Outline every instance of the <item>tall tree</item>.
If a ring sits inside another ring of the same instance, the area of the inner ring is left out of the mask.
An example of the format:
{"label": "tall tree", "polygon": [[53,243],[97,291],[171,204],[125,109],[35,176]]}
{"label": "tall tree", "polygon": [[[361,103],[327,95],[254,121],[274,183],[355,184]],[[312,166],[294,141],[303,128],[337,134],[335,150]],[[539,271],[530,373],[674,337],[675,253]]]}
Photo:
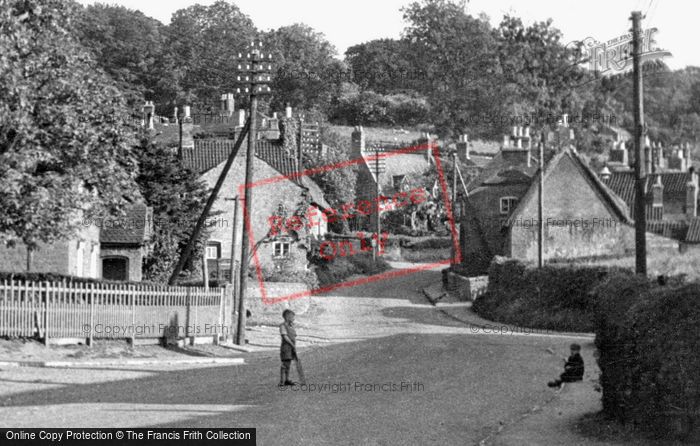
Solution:
{"label": "tall tree", "polygon": [[333,97],[337,96],[340,86],[346,75],[347,69],[344,63],[335,58],[337,51],[324,35],[303,24],[292,24],[267,33],[263,37],[266,51],[272,52],[274,64],[273,81],[271,87],[274,92],[273,107],[280,108],[289,103],[296,107],[310,110],[315,109],[326,112]]}
{"label": "tall tree", "polygon": [[[146,135],[142,139],[138,154],[139,173],[136,179],[141,193],[148,206],[152,207],[154,223],[153,227],[152,250],[144,262],[143,269],[145,279],[157,282],[165,282],[171,274],[183,246],[187,243],[194,220],[202,211],[208,195],[207,187],[198,178],[197,174],[183,167],[173,150],[155,142]],[[206,234],[202,234],[201,240],[206,240]],[[196,252],[191,257],[200,258]],[[202,250],[201,242],[197,249]]]}
{"label": "tall tree", "polygon": [[485,17],[476,18],[466,13],[465,1],[456,3],[448,0],[422,0],[403,8],[404,19],[409,23],[404,34],[413,47],[414,62],[419,68],[416,74],[422,78],[421,92],[430,98],[433,120],[442,134],[459,134],[472,127],[472,133],[482,133],[485,129],[477,128],[469,121],[476,111],[489,113],[500,102],[499,91],[493,79],[500,72],[496,55],[497,43],[493,31]]}
{"label": "tall tree", "polygon": [[345,59],[351,70],[353,82],[365,90],[372,90],[378,93],[385,94],[392,93],[398,90],[413,90],[420,89],[423,74],[411,54],[412,46],[407,39],[379,39],[349,47],[345,54]]}
{"label": "tall tree", "polygon": [[59,0],[4,0],[0,13],[0,174],[0,240],[8,244],[23,242],[31,249],[43,242],[49,242],[68,237],[79,227],[79,212],[116,214],[137,193],[133,177],[136,168],[131,151],[133,130],[129,125],[129,115],[122,96],[112,81],[98,69],[87,53],[73,37],[72,19],[78,12],[76,3]]}
{"label": "tall tree", "polygon": [[166,42],[166,27],[158,21],[146,16],[139,11],[131,10],[122,6],[100,4],[88,5],[77,21],[78,36],[82,44],[91,51],[101,68],[107,72],[117,83],[129,100],[129,105],[133,108],[140,107],[144,99],[155,100],[158,108],[162,109],[174,99],[175,72]]}
{"label": "tall tree", "polygon": [[177,101],[197,104],[201,108],[216,106],[221,93],[232,92],[236,87],[235,78],[238,73],[238,54],[250,52],[250,44],[258,34],[252,20],[233,4],[220,0],[209,6],[195,5],[177,11],[173,14],[169,28],[168,44],[178,65],[180,95]]}

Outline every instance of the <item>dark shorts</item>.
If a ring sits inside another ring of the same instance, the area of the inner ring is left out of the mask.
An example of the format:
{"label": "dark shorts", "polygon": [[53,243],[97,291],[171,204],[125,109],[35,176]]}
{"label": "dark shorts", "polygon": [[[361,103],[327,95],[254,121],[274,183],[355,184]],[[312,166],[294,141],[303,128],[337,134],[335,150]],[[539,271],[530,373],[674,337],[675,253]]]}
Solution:
{"label": "dark shorts", "polygon": [[280,355],[282,361],[288,361],[297,359],[295,354],[294,349],[291,344],[286,343],[288,342],[283,342],[281,346]]}

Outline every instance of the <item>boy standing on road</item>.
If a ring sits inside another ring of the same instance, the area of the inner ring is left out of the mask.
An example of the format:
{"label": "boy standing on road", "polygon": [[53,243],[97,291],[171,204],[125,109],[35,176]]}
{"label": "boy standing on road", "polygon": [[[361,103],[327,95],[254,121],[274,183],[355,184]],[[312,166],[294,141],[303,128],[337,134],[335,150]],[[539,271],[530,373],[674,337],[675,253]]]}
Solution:
{"label": "boy standing on road", "polygon": [[570,348],[571,354],[568,359],[565,360],[564,373],[561,374],[559,379],[547,383],[549,387],[560,387],[563,382],[574,382],[583,380],[584,368],[584,362],[580,354],[581,346],[578,344],[571,344]]}
{"label": "boy standing on road", "polygon": [[294,385],[294,383],[289,380],[289,373],[292,360],[297,360],[296,349],[296,331],[293,322],[294,322],[295,314],[292,310],[286,309],[283,313],[284,323],[280,324],[280,333],[282,340],[280,355],[282,364],[281,369],[280,382],[279,386],[283,386]]}

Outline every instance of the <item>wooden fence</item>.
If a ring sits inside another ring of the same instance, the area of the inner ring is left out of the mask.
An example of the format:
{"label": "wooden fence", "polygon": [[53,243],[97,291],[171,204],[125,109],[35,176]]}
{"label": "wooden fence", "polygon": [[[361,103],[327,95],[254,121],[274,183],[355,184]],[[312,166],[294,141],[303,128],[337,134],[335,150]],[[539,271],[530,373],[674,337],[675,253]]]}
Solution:
{"label": "wooden fence", "polygon": [[0,336],[17,337],[38,337],[46,340],[60,338],[84,338],[90,341],[94,338],[152,338],[219,337],[232,334],[233,322],[231,312],[233,305],[232,288],[173,287],[125,284],[13,281],[0,281]]}

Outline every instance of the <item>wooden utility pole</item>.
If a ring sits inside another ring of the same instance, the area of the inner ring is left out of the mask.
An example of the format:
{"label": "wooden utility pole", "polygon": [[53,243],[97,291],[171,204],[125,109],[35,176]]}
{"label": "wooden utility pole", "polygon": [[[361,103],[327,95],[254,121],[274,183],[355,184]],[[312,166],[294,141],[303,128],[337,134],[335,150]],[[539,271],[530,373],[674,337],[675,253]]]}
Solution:
{"label": "wooden utility pole", "polygon": [[[246,309],[245,305],[250,247],[254,240],[250,240],[250,228],[252,216],[252,184],[254,176],[254,161],[257,138],[257,117],[258,95],[270,92],[269,86],[263,85],[270,81],[270,76],[271,64],[265,64],[265,57],[259,48],[263,44],[252,42],[251,47],[251,53],[245,56],[250,65],[246,64],[245,69],[252,75],[245,78],[245,82],[250,85],[248,145],[246,155],[246,164],[243,205],[243,219],[244,225],[241,244],[241,260],[239,276],[238,322],[236,332],[236,344],[245,345]],[[243,65],[239,65],[239,69],[243,70]],[[271,54],[266,58],[271,59]]]}
{"label": "wooden utility pole", "polygon": [[204,288],[208,289],[209,287],[209,273],[208,269],[207,252],[207,248],[205,243],[204,249],[202,251],[202,266],[203,280],[203,284]]}
{"label": "wooden utility pole", "polygon": [[250,123],[250,118],[239,135],[233,148],[210,195],[190,237],[186,246],[181,253],[177,264],[167,283],[172,286],[176,281],[186,262],[190,256],[194,247],[195,242],[199,238],[202,229],[227,175],[243,141],[248,131]]}
{"label": "wooden utility pole", "polygon": [[230,268],[230,282],[233,286],[235,279],[234,275],[235,271],[235,254],[237,234],[237,221],[238,209],[239,197],[237,196],[233,198],[227,198],[226,200],[230,201],[234,201],[234,207],[232,223],[232,239],[231,243]]}
{"label": "wooden utility pole", "polygon": [[373,258],[376,262],[378,256],[380,236],[380,231],[381,227],[380,222],[380,204],[381,202],[379,198],[380,196],[380,177],[379,152],[377,149],[375,152],[376,157],[375,158],[376,187],[375,191],[376,195],[375,208],[376,221],[375,223],[376,237],[374,240]]}
{"label": "wooden utility pole", "polygon": [[249,246],[250,242],[248,227],[251,219],[252,187],[250,187],[253,177],[254,171],[253,171],[257,133],[256,125],[257,105],[258,101],[257,96],[253,90],[250,96],[250,126],[248,138],[248,145],[246,155],[246,169],[244,189],[243,208],[244,229],[242,233],[241,261],[239,285],[238,316],[238,320],[236,336],[236,344],[241,345],[245,345],[245,334],[246,318],[245,299],[248,271],[248,258],[250,250]]}
{"label": "wooden utility pole", "polygon": [[[453,165],[452,172],[452,192],[451,209],[453,222],[455,218],[455,214],[457,199],[457,152],[456,150],[452,152]],[[452,264],[456,264],[457,262],[455,258],[456,256],[455,243],[459,243],[459,241],[454,239],[458,239],[457,235],[452,232],[453,239],[452,248],[451,250],[452,254],[451,256]],[[456,221],[455,224],[456,227]]]}
{"label": "wooden utility pole", "polygon": [[646,276],[647,271],[646,258],[646,218],[645,182],[646,172],[644,172],[644,143],[643,94],[643,80],[641,66],[641,11],[634,11],[631,16],[633,39],[633,85],[634,117],[635,163],[634,167],[635,177],[635,222],[636,270],[637,274]]}
{"label": "wooden utility pole", "polygon": [[539,143],[539,171],[538,180],[539,184],[538,191],[538,267],[542,268],[544,264],[544,251],[543,247],[544,239],[544,223],[543,219],[544,215],[543,208],[543,199],[544,195],[543,191],[544,185],[544,154],[545,134],[543,131],[541,139]]}

